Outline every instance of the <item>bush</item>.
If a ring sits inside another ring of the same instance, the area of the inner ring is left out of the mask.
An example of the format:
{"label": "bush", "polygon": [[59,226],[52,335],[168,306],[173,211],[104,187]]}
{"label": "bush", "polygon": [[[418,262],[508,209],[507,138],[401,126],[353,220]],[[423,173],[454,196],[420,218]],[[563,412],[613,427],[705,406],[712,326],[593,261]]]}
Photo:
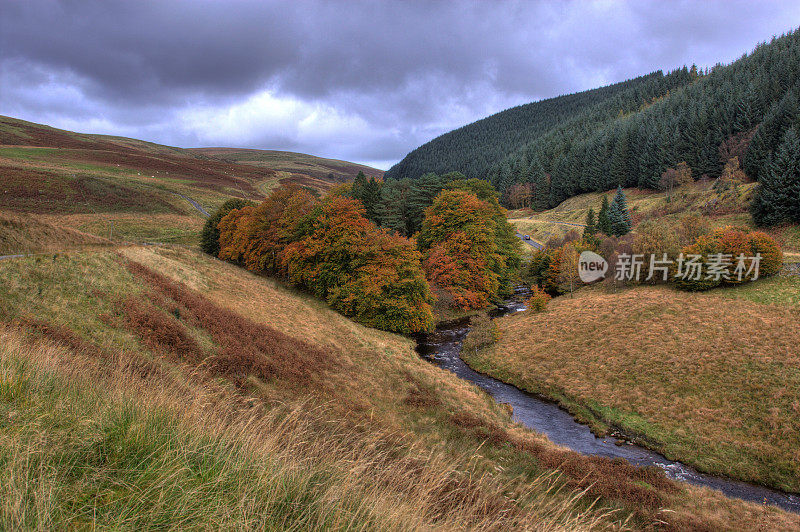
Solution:
{"label": "bush", "polygon": [[783,267],[783,254],[778,243],[772,237],[761,231],[756,231],[749,234],[750,253],[753,255],[760,252],[761,258],[759,276],[771,276],[780,272]]}
{"label": "bush", "polygon": [[531,296],[526,302],[527,310],[533,313],[539,313],[545,311],[550,300],[552,297],[539,287],[533,287]]}
{"label": "bush", "polygon": [[685,246],[693,244],[701,236],[707,234],[711,231],[711,226],[708,218],[695,214],[687,214],[681,218],[677,231],[680,246]]}
{"label": "bush", "polygon": [[[704,269],[699,279],[675,278],[675,285],[682,290],[695,291],[706,290],[722,285],[733,285],[754,280],[754,272],[749,271],[752,266],[752,260],[745,260],[740,266],[738,257],[743,256],[747,258],[753,257],[757,254],[761,255],[758,274],[760,278],[777,274],[782,269],[782,253],[778,244],[772,237],[761,232],[749,232],[745,229],[737,228],[729,226],[699,237],[693,245],[687,247],[683,249],[684,256],[692,254],[700,255],[704,265],[708,263],[711,255],[720,254],[730,256],[730,261],[727,267],[722,268],[723,273],[718,280],[714,277],[708,278]],[[745,268],[740,280],[740,274],[737,268]]]}
{"label": "bush", "polygon": [[680,248],[680,244],[675,231],[669,223],[664,220],[649,220],[637,226],[637,231],[634,236],[633,247],[633,252],[639,254],[655,254],[659,256],[665,252],[670,258],[678,255]]}

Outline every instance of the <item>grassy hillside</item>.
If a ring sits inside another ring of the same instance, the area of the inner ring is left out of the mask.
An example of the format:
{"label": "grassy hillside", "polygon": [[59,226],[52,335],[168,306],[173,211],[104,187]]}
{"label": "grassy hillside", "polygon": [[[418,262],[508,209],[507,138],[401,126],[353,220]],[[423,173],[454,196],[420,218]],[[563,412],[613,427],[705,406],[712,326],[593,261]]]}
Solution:
{"label": "grassy hillside", "polygon": [[150,246],[67,253],[51,258],[32,257],[0,261],[0,522],[4,528],[123,527],[252,527],[272,529],[344,528],[383,529],[529,528],[534,530],[640,528],[659,520],[678,528],[792,528],[793,516],[666,480],[661,472],[566,451],[511,422],[507,412],[474,387],[421,360],[409,339],[359,326],[310,297],[281,288],[278,284],[185,248]]}
{"label": "grassy hillside", "polygon": [[368,176],[383,177],[384,171],[367,166],[340,160],[323,158],[294,152],[267,150],[228,148],[198,148],[191,151],[224,160],[256,166],[269,168],[279,173],[280,179],[288,179],[315,188],[329,189],[331,182],[337,183],[353,181],[361,170]]}
{"label": "grassy hillside", "polygon": [[469,358],[470,364],[505,381],[559,401],[600,432],[618,429],[671,458],[691,463],[700,469],[800,492],[800,441],[793,427],[800,423],[800,410],[794,390],[800,388],[800,378],[795,347],[800,339],[800,277],[778,277],[730,289],[718,289],[705,294],[690,294],[667,287],[639,287],[611,293],[597,287],[580,290],[573,297],[556,298],[545,313],[513,315],[499,320],[500,342],[495,346]]}
{"label": "grassy hillside", "polygon": [[0,211],[0,256],[11,254],[46,252],[57,252],[70,249],[111,245],[110,241],[106,239],[72,229],[58,226],[45,222],[40,217],[24,214]]}
{"label": "grassy hillside", "polygon": [[[126,138],[74,133],[7,117],[0,117],[0,210],[48,215],[46,221],[104,237],[119,240],[195,243],[204,218],[203,211],[209,212],[230,197],[244,197],[257,200],[278,183],[298,183],[322,193],[348,177],[357,166],[342,162],[330,162],[338,173],[332,179],[318,171],[325,160],[286,152],[272,152],[268,161],[241,162],[196,151],[176,148]],[[287,172],[286,168],[297,166],[308,160],[317,161],[312,169]]]}
{"label": "grassy hillside", "polygon": [[[676,225],[682,217],[688,214],[698,214],[707,218],[714,227],[732,225],[755,228],[747,209],[755,184],[750,182],[740,186],[739,194],[740,202],[739,208],[731,212],[716,213],[707,211],[706,207],[714,201],[717,196],[710,183],[697,182],[677,189],[673,194],[671,201],[667,201],[667,193],[633,188],[625,189],[628,205],[634,224],[634,233],[638,224],[653,219],[663,220]],[[543,244],[549,240],[562,238],[570,231],[582,231],[590,207],[597,215],[604,196],[611,202],[616,190],[600,193],[587,193],[567,199],[555,208],[537,212],[527,209],[509,211],[509,221],[515,225],[520,232]],[[775,238],[782,245],[786,262],[800,262],[800,226],[791,224],[766,229],[760,228]]]}

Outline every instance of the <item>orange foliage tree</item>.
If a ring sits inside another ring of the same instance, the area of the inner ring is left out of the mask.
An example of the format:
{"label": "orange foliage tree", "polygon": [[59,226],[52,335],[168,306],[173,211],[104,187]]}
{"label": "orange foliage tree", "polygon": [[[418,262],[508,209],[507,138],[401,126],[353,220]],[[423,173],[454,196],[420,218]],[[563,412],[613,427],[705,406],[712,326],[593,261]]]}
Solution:
{"label": "orange foliage tree", "polygon": [[497,293],[500,286],[500,277],[497,272],[506,261],[497,246],[493,210],[489,204],[464,190],[444,190],[435,199],[433,203],[426,211],[421,230],[418,236],[418,245],[424,256],[423,265],[429,280],[438,288],[448,293],[457,307],[465,310],[485,307]]}
{"label": "orange foliage tree", "polygon": [[309,192],[295,185],[276,188],[258,207],[247,207],[231,212],[220,221],[220,258],[233,261],[252,271],[271,273],[283,273],[280,268],[280,253],[292,240],[301,222],[313,209],[315,201]]}

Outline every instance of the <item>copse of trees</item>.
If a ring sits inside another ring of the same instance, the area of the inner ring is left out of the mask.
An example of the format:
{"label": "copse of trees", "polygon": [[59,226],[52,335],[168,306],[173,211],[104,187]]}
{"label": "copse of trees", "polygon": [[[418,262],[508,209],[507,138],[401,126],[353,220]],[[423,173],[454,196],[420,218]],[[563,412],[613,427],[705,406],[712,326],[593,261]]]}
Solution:
{"label": "copse of trees", "polygon": [[218,223],[220,234],[220,257],[235,262],[252,271],[277,275],[287,280],[290,284],[304,288],[327,301],[332,308],[366,325],[400,333],[413,333],[430,329],[433,324],[432,304],[433,298],[421,267],[421,255],[412,241],[379,228],[365,217],[366,212],[360,201],[333,193],[319,201],[298,187],[279,187],[261,205],[232,210]]}

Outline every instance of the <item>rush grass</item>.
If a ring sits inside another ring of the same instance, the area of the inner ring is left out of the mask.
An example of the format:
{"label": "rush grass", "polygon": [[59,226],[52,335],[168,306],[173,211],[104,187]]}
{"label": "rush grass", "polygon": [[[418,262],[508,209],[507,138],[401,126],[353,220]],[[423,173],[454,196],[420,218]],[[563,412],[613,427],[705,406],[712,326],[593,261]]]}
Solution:
{"label": "rush grass", "polygon": [[473,367],[530,391],[556,399],[601,433],[617,428],[652,448],[704,470],[796,492],[800,490],[800,403],[800,366],[797,347],[800,342],[800,307],[755,303],[758,298],[744,292],[738,298],[709,294],[685,294],[663,287],[642,287],[612,294],[597,290],[584,290],[572,297],[555,299],[546,313],[513,315],[499,320],[500,343],[479,353],[464,353]]}

